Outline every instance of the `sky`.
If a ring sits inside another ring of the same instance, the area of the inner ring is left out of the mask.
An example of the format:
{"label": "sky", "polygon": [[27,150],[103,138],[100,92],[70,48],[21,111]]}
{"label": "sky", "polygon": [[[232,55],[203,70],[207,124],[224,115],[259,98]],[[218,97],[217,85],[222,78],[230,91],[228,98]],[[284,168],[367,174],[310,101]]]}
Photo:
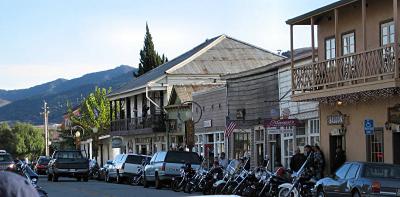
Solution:
{"label": "sky", "polygon": [[[140,0],[5,0],[0,2],[0,89],[9,90],[27,88],[60,78],[70,79],[78,77],[88,73],[110,69],[123,64],[137,67],[139,60],[139,52],[143,45],[146,21],[148,23],[155,47],[160,54],[164,53],[170,60],[210,38],[224,34],[274,52],[278,50],[286,51],[290,48],[289,35],[289,26],[285,24],[286,20],[336,1],[337,0]],[[294,48],[310,46],[310,27],[295,27]]]}

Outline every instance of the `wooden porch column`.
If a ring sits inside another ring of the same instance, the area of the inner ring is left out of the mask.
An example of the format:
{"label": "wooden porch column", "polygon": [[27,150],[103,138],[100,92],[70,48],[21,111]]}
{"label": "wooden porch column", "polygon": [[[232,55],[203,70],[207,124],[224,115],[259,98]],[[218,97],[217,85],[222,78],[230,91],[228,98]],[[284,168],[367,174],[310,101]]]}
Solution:
{"label": "wooden porch column", "polygon": [[[362,48],[363,52],[365,52],[367,49],[366,30],[366,0],[362,0]],[[363,74],[364,82],[366,82],[366,77],[365,79],[366,73],[366,60],[364,57],[362,60],[362,70]]]}
{"label": "wooden porch column", "polygon": [[315,63],[315,42],[314,27],[314,17],[311,17],[311,43],[312,47],[311,45],[312,49],[312,62]]}
{"label": "wooden porch column", "polygon": [[293,39],[293,26],[291,23],[290,28],[290,42],[291,58],[291,80],[292,90],[292,94],[294,94],[294,90],[296,89],[294,82],[295,78],[294,80],[294,56],[293,58],[294,54]]}
{"label": "wooden porch column", "polygon": [[399,36],[398,31],[399,24],[398,17],[398,4],[397,0],[393,0],[393,9],[394,27],[395,31],[394,40],[395,43],[394,48],[395,70],[395,74],[394,78],[399,78],[399,65],[398,60],[399,62],[398,55],[398,50],[399,46],[398,37]]}

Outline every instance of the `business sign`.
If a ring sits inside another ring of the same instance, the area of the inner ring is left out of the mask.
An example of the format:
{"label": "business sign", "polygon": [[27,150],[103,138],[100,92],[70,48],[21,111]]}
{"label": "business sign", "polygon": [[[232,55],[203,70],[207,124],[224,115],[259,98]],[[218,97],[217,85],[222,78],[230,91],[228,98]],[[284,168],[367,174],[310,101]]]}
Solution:
{"label": "business sign", "polygon": [[340,136],[345,135],[346,129],[344,128],[339,128],[341,129],[338,128],[334,128],[336,129],[332,129],[330,134],[332,135],[330,136]]}
{"label": "business sign", "polygon": [[265,121],[264,126],[267,127],[281,127],[298,126],[300,124],[298,119],[279,119],[277,120],[269,120]]}
{"label": "business sign", "polygon": [[364,124],[364,130],[366,135],[373,135],[374,133],[374,121],[371,119],[365,119]]}
{"label": "business sign", "polygon": [[121,148],[123,143],[121,138],[113,138],[112,141],[112,148]]}
{"label": "business sign", "polygon": [[282,129],[278,128],[267,128],[267,133],[270,134],[277,134],[292,133],[293,131],[293,129],[284,129],[280,128]]}
{"label": "business sign", "polygon": [[343,114],[339,111],[338,111],[334,113],[333,114],[328,116],[327,119],[327,124],[330,125],[343,125],[345,121],[345,115]]}
{"label": "business sign", "polygon": [[206,128],[212,127],[212,120],[207,120],[203,121],[203,127]]}

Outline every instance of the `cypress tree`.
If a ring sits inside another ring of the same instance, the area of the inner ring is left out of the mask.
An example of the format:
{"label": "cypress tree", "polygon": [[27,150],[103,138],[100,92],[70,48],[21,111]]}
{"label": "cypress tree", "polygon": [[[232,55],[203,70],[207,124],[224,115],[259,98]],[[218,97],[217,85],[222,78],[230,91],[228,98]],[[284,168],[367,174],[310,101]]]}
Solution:
{"label": "cypress tree", "polygon": [[164,54],[161,56],[155,51],[154,46],[150,32],[148,26],[147,22],[146,24],[146,32],[144,40],[144,44],[143,48],[140,52],[140,62],[138,67],[138,71],[133,76],[138,77],[153,69],[162,64],[163,64],[168,61],[167,57]]}

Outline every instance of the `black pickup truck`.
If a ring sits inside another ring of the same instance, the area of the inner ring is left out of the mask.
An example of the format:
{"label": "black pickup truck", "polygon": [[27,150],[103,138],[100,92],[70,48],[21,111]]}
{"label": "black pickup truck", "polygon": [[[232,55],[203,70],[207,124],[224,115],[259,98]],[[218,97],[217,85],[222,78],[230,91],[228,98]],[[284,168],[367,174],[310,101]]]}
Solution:
{"label": "black pickup truck", "polygon": [[84,180],[82,181],[88,182],[89,166],[89,160],[83,157],[82,153],[79,151],[75,151],[55,151],[48,165],[48,180],[54,182],[58,181],[58,177],[70,177],[75,178],[79,181]]}

